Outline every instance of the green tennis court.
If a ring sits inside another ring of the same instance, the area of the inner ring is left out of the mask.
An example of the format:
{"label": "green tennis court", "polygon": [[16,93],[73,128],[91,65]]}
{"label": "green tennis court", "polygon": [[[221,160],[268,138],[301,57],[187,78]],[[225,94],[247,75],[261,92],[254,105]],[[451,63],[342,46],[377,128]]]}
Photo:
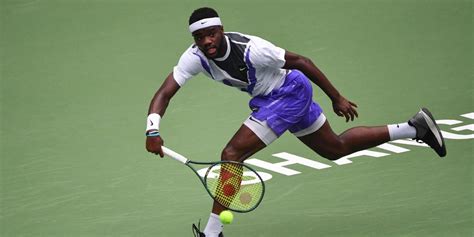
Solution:
{"label": "green tennis court", "polygon": [[[191,224],[200,221],[204,227],[210,212],[211,200],[194,174],[172,159],[160,159],[146,152],[144,131],[149,100],[192,40],[187,29],[187,18],[196,7],[211,6],[219,12],[226,30],[260,36],[283,48],[312,58],[344,96],[358,104],[359,119],[347,124],[333,113],[329,99],[315,86],[314,99],[320,103],[334,130],[340,133],[353,126],[376,125],[404,122],[424,106],[431,110],[445,132],[448,154],[443,160],[430,149],[409,141],[393,142],[332,162],[317,155],[289,133],[252,157],[253,161],[275,164],[285,169],[273,170],[265,166],[252,166],[267,177],[265,198],[256,210],[246,214],[235,214],[234,222],[224,228],[225,237],[337,236],[473,236],[473,149],[474,145],[473,66],[473,2],[469,0],[337,0],[257,1],[85,0],[0,0],[1,30],[1,70],[0,236],[192,236]],[[197,161],[219,160],[221,150],[249,114],[248,95],[214,82],[201,75],[186,84],[173,99],[160,126],[165,145]]]}

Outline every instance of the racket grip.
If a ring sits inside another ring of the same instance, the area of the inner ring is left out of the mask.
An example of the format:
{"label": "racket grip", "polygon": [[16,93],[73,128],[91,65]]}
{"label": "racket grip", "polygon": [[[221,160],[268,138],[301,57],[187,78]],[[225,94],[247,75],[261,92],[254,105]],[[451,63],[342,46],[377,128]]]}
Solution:
{"label": "racket grip", "polygon": [[162,151],[163,149],[164,154],[178,161],[183,163],[185,165],[188,160],[188,159],[174,151],[164,146],[162,146]]}

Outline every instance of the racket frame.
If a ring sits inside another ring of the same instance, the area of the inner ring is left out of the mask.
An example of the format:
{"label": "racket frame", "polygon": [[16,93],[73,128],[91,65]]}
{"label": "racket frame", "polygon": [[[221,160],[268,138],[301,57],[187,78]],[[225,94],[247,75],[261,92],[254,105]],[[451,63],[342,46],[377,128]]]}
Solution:
{"label": "racket frame", "polygon": [[[184,164],[190,168],[198,177],[209,195],[215,201],[229,210],[240,213],[244,213],[252,211],[256,209],[260,204],[263,199],[265,192],[265,183],[257,171],[252,168],[244,163],[235,161],[227,161],[207,162],[203,162],[193,161],[188,159],[182,155],[166,147],[162,146],[163,153],[168,156]],[[213,167],[226,163],[228,163],[242,166],[253,172],[257,177],[259,179],[262,186],[262,193],[259,198],[258,202],[251,208],[247,210],[239,210],[228,207],[219,202],[212,194],[207,185],[206,178]],[[201,165],[210,165],[207,169],[204,177],[201,177],[195,168],[190,164]]]}

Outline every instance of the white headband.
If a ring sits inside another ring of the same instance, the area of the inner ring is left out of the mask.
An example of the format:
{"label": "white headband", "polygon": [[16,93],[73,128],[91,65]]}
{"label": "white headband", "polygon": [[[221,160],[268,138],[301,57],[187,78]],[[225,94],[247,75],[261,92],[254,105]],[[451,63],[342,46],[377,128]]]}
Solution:
{"label": "white headband", "polygon": [[208,18],[202,19],[193,23],[194,24],[189,25],[189,29],[191,33],[200,29],[206,28],[212,26],[223,26],[219,17],[214,17],[212,18]]}

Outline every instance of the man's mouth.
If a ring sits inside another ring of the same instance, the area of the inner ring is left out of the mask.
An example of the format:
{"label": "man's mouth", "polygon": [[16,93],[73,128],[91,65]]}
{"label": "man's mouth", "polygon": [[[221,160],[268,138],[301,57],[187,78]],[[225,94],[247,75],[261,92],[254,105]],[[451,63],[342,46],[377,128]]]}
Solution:
{"label": "man's mouth", "polygon": [[217,52],[217,48],[216,47],[213,47],[209,48],[206,50],[209,55],[213,55]]}

